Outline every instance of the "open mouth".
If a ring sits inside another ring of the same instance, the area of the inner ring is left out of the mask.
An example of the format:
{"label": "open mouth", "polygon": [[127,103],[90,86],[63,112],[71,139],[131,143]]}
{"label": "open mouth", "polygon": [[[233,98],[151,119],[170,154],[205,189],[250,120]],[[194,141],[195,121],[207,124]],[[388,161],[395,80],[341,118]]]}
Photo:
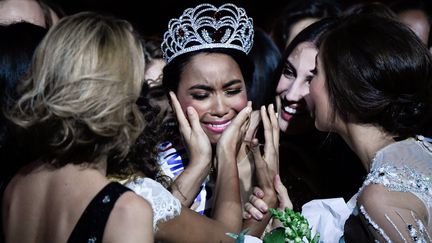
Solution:
{"label": "open mouth", "polygon": [[289,121],[295,117],[295,116],[304,115],[308,113],[306,103],[304,99],[303,99],[299,101],[288,101],[284,99],[281,99],[281,108],[282,112],[281,117],[285,120]]}
{"label": "open mouth", "polygon": [[290,107],[286,106],[284,107],[283,108],[283,109],[285,112],[293,115],[297,113],[297,109],[295,108]]}
{"label": "open mouth", "polygon": [[231,122],[231,120],[227,120],[229,121],[213,122],[205,122],[203,123],[204,127],[205,127],[212,132],[217,133],[222,133],[228,126]]}

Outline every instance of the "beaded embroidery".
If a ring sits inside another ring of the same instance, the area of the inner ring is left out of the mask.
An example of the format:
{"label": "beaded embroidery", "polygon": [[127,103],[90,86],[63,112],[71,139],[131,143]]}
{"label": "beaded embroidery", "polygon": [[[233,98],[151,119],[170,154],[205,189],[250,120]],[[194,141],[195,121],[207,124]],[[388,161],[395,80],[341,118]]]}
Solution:
{"label": "beaded embroidery", "polygon": [[[412,193],[424,202],[426,207],[431,207],[432,203],[432,181],[430,177],[424,174],[423,174],[404,163],[404,165],[395,166],[391,161],[386,162],[380,161],[376,161],[380,150],[372,161],[372,170],[371,170],[359,191],[361,192],[365,186],[372,184],[381,184],[391,191],[406,192]],[[414,213],[411,211],[411,215],[416,223],[415,227],[411,224],[406,224],[406,231],[410,237],[410,240],[414,242],[431,242],[431,239],[427,229],[421,220],[415,217]],[[412,145],[413,150],[410,150],[411,153],[423,153],[432,154],[432,146],[429,139],[418,135],[416,140],[405,140],[403,145],[405,148]],[[384,238],[386,242],[391,242],[390,238],[385,233],[370,217],[363,206],[361,204],[360,210],[371,226]],[[392,224],[397,231],[404,242],[407,242],[400,231],[389,217],[385,215],[388,222]],[[425,164],[432,163],[432,160],[427,159]],[[429,215],[429,223],[431,220],[432,215]],[[416,144],[422,145],[419,148]],[[423,151],[418,148],[425,149]]]}
{"label": "beaded embroidery", "polygon": [[[412,224],[407,224],[407,225],[406,229],[412,241],[413,242],[418,243],[423,243],[432,242],[432,240],[428,233],[426,228],[422,222],[422,221],[416,218],[413,212],[411,212],[411,215],[416,223],[416,227],[418,228],[418,232],[416,229]],[[370,225],[383,237],[386,242],[392,242],[391,240],[381,228],[374,222],[368,214],[363,206],[360,206],[360,211],[364,216]],[[390,222],[395,229],[397,231],[403,242],[411,242],[405,239],[400,231],[393,222],[388,216],[389,215],[385,214],[386,219]]]}
{"label": "beaded embroidery", "polygon": [[432,204],[432,182],[430,178],[419,173],[407,166],[403,166],[402,168],[390,165],[386,165],[381,167],[376,170],[370,172],[364,182],[363,187],[372,184],[382,184],[387,188],[392,191],[405,192],[410,192],[415,194],[428,204]]}

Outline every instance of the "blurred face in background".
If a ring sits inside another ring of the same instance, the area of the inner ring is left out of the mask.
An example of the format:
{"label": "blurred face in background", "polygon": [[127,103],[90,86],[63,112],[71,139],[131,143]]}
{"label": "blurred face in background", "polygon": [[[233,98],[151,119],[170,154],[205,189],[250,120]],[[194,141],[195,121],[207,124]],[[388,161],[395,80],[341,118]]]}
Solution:
{"label": "blurred face in background", "polygon": [[163,59],[154,59],[147,64],[146,63],[145,80],[146,83],[149,88],[146,94],[149,101],[149,104],[153,107],[158,107],[161,109],[160,114],[164,114],[166,116],[170,116],[172,110],[167,96],[162,86],[162,81],[163,69],[166,64]]}
{"label": "blurred face in background", "polygon": [[[2,0],[0,3],[0,24],[8,25],[17,22],[28,22],[42,27],[46,27],[45,19],[43,11],[39,3],[35,0]],[[53,22],[54,23],[58,22],[59,19],[55,12],[50,9],[50,16]]]}
{"label": "blurred face in background", "polygon": [[304,29],[313,23],[319,20],[318,18],[305,18],[298,21],[291,26],[289,33],[289,37],[286,44],[285,45],[285,49],[289,44],[293,39],[294,39],[296,35],[302,31]]}
{"label": "blurred face in background", "polygon": [[423,43],[428,44],[428,41],[430,29],[430,25],[426,13],[420,10],[407,10],[398,14],[399,20],[406,25],[421,39]]}

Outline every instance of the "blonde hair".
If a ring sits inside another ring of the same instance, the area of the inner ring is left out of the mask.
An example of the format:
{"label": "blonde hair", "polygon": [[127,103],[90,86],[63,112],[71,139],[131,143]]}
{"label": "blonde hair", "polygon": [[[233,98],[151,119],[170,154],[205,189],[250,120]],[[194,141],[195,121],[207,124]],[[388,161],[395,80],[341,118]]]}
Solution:
{"label": "blonde hair", "polygon": [[126,155],[131,145],[143,129],[144,125],[143,118],[136,104],[144,77],[144,69],[145,65],[141,41],[134,32],[131,25],[126,21],[89,12],[84,12],[62,18],[56,25],[51,28],[37,49],[31,65],[29,78],[23,84],[21,88],[21,97],[15,106],[8,111],[8,117],[16,124],[39,135],[37,143],[41,144],[45,159],[50,159],[52,164],[58,164],[90,162],[104,156],[116,153],[122,156]]}

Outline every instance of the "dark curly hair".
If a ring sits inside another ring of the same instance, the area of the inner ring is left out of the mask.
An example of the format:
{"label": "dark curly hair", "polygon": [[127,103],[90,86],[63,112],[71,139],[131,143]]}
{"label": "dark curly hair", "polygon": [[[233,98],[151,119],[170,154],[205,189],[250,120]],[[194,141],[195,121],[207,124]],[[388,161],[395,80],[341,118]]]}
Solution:
{"label": "dark curly hair", "polygon": [[[149,86],[144,84],[139,98],[137,102],[140,109],[143,114],[146,125],[143,131],[138,137],[126,156],[123,160],[124,163],[107,163],[112,166],[108,168],[108,175],[121,179],[130,178],[131,176],[142,174],[161,183],[164,187],[169,188],[172,181],[168,176],[163,175],[160,170],[160,166],[157,161],[158,151],[159,146],[162,142],[170,140],[174,135],[178,133],[178,126],[174,119],[165,120],[166,114],[163,114],[158,106],[151,106],[149,100],[147,93],[149,90]],[[119,159],[113,156],[108,159],[114,160]]]}
{"label": "dark curly hair", "polygon": [[343,120],[357,123],[378,125],[391,134],[402,137],[407,137],[422,133],[431,125],[432,105],[432,58],[426,47],[416,35],[409,28],[394,20],[377,16],[365,15],[363,16],[353,16],[342,19],[339,25],[328,33],[320,48],[322,64],[326,77],[326,84],[333,112],[333,120],[337,113]]}

